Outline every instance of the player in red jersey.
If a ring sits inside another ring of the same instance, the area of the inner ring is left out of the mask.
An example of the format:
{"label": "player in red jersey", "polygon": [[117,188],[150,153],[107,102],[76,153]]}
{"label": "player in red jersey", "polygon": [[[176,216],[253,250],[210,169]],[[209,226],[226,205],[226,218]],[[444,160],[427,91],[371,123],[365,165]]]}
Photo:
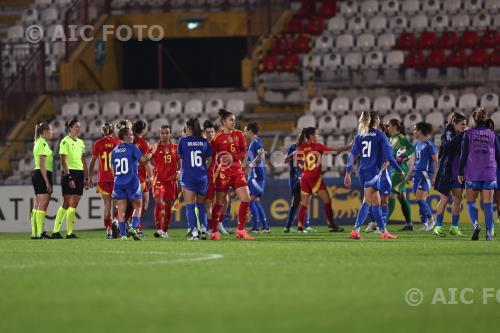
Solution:
{"label": "player in red jersey", "polygon": [[171,128],[167,125],[162,125],[160,129],[160,141],[152,147],[153,156],[152,161],[154,167],[153,172],[153,194],[155,205],[154,215],[156,231],[154,236],[158,238],[167,238],[172,208],[173,204],[177,197],[177,180],[180,167],[180,163],[177,154],[177,144],[172,143],[171,138]]}
{"label": "player in red jersey", "polygon": [[[142,216],[144,213],[148,209],[149,205],[149,190],[151,186],[151,174],[150,165],[147,163],[140,163],[138,170],[141,187],[143,193],[142,202]],[[134,136],[134,143],[139,149],[144,156],[150,152],[151,148],[148,142],[144,138],[147,128],[147,124],[142,120],[138,120],[133,124],[132,129]],[[138,234],[142,237],[142,226],[140,223],[138,229]]]}
{"label": "player in red jersey", "polygon": [[[111,152],[120,142],[120,140],[114,136],[114,128],[113,124],[107,122],[101,127],[101,132],[103,137],[95,142],[92,152],[92,156],[89,167],[89,175],[87,187],[93,187],[93,174],[96,161],[99,160],[99,169],[97,187],[97,193],[101,193],[104,204],[104,211],[103,215],[104,221],[104,226],[109,240],[113,238],[111,214],[112,212],[112,200],[111,195],[113,191],[114,183],[114,178],[111,165]],[[114,233],[116,238],[118,234],[117,229]]]}
{"label": "player in red jersey", "polygon": [[322,144],[317,142],[318,138],[318,134],[316,128],[312,127],[307,127],[302,130],[299,142],[303,142],[297,149],[297,161],[302,167],[301,190],[301,203],[298,214],[298,230],[303,232],[304,228],[305,219],[311,195],[317,194],[324,203],[323,208],[331,232],[340,232],[345,230],[334,223],[332,205],[331,199],[321,175],[322,171],[322,158],[324,154],[337,154],[350,148],[345,146],[336,151]]}
{"label": "player in red jersey", "polygon": [[249,207],[250,196],[246,178],[242,168],[241,160],[245,159],[246,153],[246,140],[242,132],[235,129],[236,120],[233,114],[223,109],[219,110],[222,126],[221,131],[216,134],[211,143],[212,149],[212,158],[215,162],[215,167],[214,180],[216,195],[216,201],[212,209],[212,230],[211,239],[218,240],[220,239],[218,228],[223,207],[227,204],[227,195],[230,188],[232,188],[240,200],[240,204],[238,218],[238,227],[236,233],[236,238],[250,240],[254,239],[247,232],[245,228]]}

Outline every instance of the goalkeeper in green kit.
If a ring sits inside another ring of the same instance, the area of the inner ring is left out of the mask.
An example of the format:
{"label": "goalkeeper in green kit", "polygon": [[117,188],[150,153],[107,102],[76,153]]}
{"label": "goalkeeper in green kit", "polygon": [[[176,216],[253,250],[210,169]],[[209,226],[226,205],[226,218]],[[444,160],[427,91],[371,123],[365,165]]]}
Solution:
{"label": "goalkeeper in green kit", "polygon": [[405,179],[409,172],[409,168],[407,164],[408,159],[414,153],[414,147],[404,133],[404,128],[400,121],[396,119],[391,119],[388,123],[388,131],[390,135],[389,141],[393,147],[396,161],[400,164],[405,176],[403,177],[397,172],[394,169],[391,176],[392,186],[392,194],[389,203],[388,221],[395,209],[396,197],[400,203],[403,214],[405,218],[405,225],[400,231],[413,231],[413,226],[411,218],[411,212],[409,200],[406,196],[406,181]]}

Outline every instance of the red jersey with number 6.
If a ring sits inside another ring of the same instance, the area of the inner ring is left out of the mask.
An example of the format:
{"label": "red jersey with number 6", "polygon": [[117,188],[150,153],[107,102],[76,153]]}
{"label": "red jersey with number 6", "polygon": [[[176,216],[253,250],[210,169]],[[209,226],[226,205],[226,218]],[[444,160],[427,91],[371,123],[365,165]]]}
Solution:
{"label": "red jersey with number 6", "polygon": [[327,146],[320,143],[314,142],[306,142],[299,146],[297,153],[297,161],[302,167],[302,179],[309,179],[307,178],[319,179],[321,175],[322,169],[322,157],[324,153],[332,151],[332,149]]}
{"label": "red jersey with number 6", "polygon": [[99,165],[98,182],[101,183],[109,182],[114,183],[114,177],[112,172],[111,161],[110,162],[112,150],[121,142],[118,138],[111,136],[107,136],[103,138],[96,141],[93,148],[92,155],[98,157],[99,161]]}
{"label": "red jersey with number 6", "polygon": [[171,144],[164,145],[158,144],[157,149],[153,155],[152,160],[154,167],[153,174],[154,182],[163,182],[175,180],[178,167],[177,144],[169,143]]}
{"label": "red jersey with number 6", "polygon": [[[242,173],[241,161],[246,155],[247,146],[245,138],[242,131],[238,130],[232,130],[229,134],[222,131],[217,134],[211,142],[212,152],[212,161],[215,161],[216,165],[215,170],[215,177],[222,168],[227,176],[228,175],[234,173]],[[232,159],[232,163],[228,165],[223,165],[221,159],[224,155],[228,156],[228,153]]]}

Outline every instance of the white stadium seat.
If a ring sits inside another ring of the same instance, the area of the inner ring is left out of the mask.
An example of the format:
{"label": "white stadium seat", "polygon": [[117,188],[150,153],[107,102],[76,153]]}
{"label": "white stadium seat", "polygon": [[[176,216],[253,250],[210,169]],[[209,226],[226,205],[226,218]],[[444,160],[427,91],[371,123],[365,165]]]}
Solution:
{"label": "white stadium seat", "polygon": [[144,105],[143,113],[145,117],[149,120],[151,120],[160,117],[162,113],[162,109],[161,102],[157,100],[148,100]]}
{"label": "white stadium seat", "polygon": [[469,28],[470,24],[470,18],[468,15],[464,14],[458,14],[454,16],[453,15],[451,22],[451,27],[455,30],[461,31],[466,29]]}
{"label": "white stadium seat", "polygon": [[333,38],[329,35],[322,35],[316,39],[314,49],[318,52],[322,53],[326,53],[332,50],[333,48]]}
{"label": "white stadium seat", "polygon": [[389,28],[393,33],[397,33],[406,30],[408,27],[408,21],[406,17],[402,16],[395,16],[397,17],[392,17],[389,21]]}
{"label": "white stadium seat", "polygon": [[128,101],[130,102],[125,103],[123,107],[123,116],[127,118],[128,119],[132,119],[136,118],[141,115],[141,103],[137,101]]}
{"label": "white stadium seat", "polygon": [[405,113],[411,111],[413,108],[413,99],[411,96],[407,95],[402,95],[397,97],[395,101],[394,108],[397,112]]}
{"label": "white stadium seat", "polygon": [[324,55],[323,60],[323,65],[324,69],[335,69],[341,66],[342,58],[340,54],[337,54],[332,53]]}
{"label": "white stadium seat", "polygon": [[207,101],[205,105],[205,113],[210,114],[218,114],[219,110],[224,108],[224,104],[222,100],[220,99],[211,99]]}
{"label": "white stadium seat", "polygon": [[24,38],[24,29],[22,25],[15,25],[10,27],[9,27],[7,31],[7,38],[12,41],[19,40]]}
{"label": "white stadium seat", "polygon": [[362,34],[357,37],[356,42],[356,48],[359,50],[364,51],[368,51],[372,49],[375,45],[375,36],[372,34]]}
{"label": "white stadium seat", "polygon": [[449,14],[454,14],[461,10],[461,0],[445,0],[443,3],[443,10]]}
{"label": "white stadium seat", "polygon": [[378,1],[374,0],[366,0],[361,3],[361,7],[360,10],[362,14],[362,15],[371,16],[376,14],[379,10],[379,5]]}
{"label": "white stadium seat", "polygon": [[388,96],[380,96],[376,97],[373,103],[373,110],[379,112],[380,114],[384,114],[391,110],[392,108],[392,101],[390,97]]}
{"label": "white stadium seat", "polygon": [[318,124],[318,129],[323,133],[325,133],[330,132],[335,130],[337,126],[337,120],[335,116],[329,115],[324,115],[319,119]]}
{"label": "white stadium seat", "polygon": [[483,2],[482,0],[464,0],[464,8],[467,12],[471,14],[476,13],[481,10],[482,10]]}
{"label": "white stadium seat", "polygon": [[348,31],[354,34],[359,34],[365,30],[366,28],[366,21],[364,17],[357,16],[352,18],[351,18],[348,23]]}
{"label": "white stadium seat", "polygon": [[378,51],[374,51],[365,55],[364,64],[365,62],[366,67],[374,69],[378,69],[383,64],[384,60],[382,52]]}
{"label": "white stadium seat", "polygon": [[387,27],[387,18],[384,16],[374,16],[369,20],[368,27],[368,31],[372,33],[377,34],[383,32]]}
{"label": "white stadium seat", "polygon": [[449,26],[449,19],[447,15],[436,15],[431,21],[431,28],[432,28],[437,31],[442,31],[446,30]]}
{"label": "white stadium seat", "polygon": [[75,102],[64,103],[61,109],[61,116],[65,119],[77,118],[80,112],[80,107],[79,103]]}
{"label": "white stadium seat", "polygon": [[101,137],[101,129],[102,125],[106,122],[103,119],[99,118],[92,120],[89,124],[87,132],[90,138],[92,139],[96,139],[100,137]]}
{"label": "white stadium seat", "polygon": [[455,95],[451,94],[445,94],[440,96],[438,100],[437,107],[439,110],[446,111],[450,111],[456,108],[456,99]]}
{"label": "white stadium seat", "polygon": [[478,99],[476,95],[472,93],[467,93],[460,96],[458,107],[459,109],[464,110],[471,112],[473,111],[471,110],[477,106],[478,106]]}
{"label": "white stadium seat", "polygon": [[358,13],[359,9],[358,5],[358,1],[348,0],[350,1],[343,1],[341,4],[341,6],[340,11],[343,16],[349,17],[354,15]]}
{"label": "white stadium seat", "polygon": [[382,3],[381,11],[386,14],[393,14],[397,13],[400,9],[400,4],[398,1],[394,0],[387,0]]}
{"label": "white stadium seat", "polygon": [[152,121],[150,125],[150,132],[151,132],[153,136],[158,137],[159,135],[159,131],[162,125],[169,125],[169,123],[167,119],[163,118],[157,118]]}
{"label": "white stadium seat", "polygon": [[434,98],[433,96],[429,94],[425,94],[418,97],[417,96],[416,103],[416,110],[422,112],[426,113],[429,112],[434,109]]}
{"label": "white stadium seat", "polygon": [[385,33],[383,34],[378,36],[377,45],[377,46],[383,50],[391,50],[395,45],[395,35],[391,33]]}
{"label": "white stadium seat", "polygon": [[488,14],[480,13],[482,14],[478,14],[472,18],[472,26],[478,30],[484,30],[488,28],[491,24],[491,19],[489,15]]}
{"label": "white stadium seat", "polygon": [[355,53],[349,53],[345,55],[344,64],[347,68],[352,69],[356,69],[360,68],[363,63],[362,55],[361,53],[357,53],[353,52]]}
{"label": "white stadium seat", "polygon": [[41,14],[41,18],[45,25],[50,24],[57,22],[59,17],[59,13],[57,9],[55,8],[46,8],[48,9],[44,9]]}
{"label": "white stadium seat", "polygon": [[335,42],[335,47],[342,51],[347,51],[353,48],[354,42],[353,36],[350,34],[345,34],[338,36]]}
{"label": "white stadium seat", "polygon": [[316,127],[316,119],[313,115],[309,114],[305,114],[299,118],[297,123],[297,127],[299,130],[306,127]]}
{"label": "white stadium seat", "polygon": [[353,100],[352,109],[355,112],[360,113],[364,111],[370,111],[371,107],[371,102],[369,97],[363,96],[358,96]]}
{"label": "white stadium seat", "polygon": [[92,119],[100,115],[100,106],[98,102],[96,101],[88,101],[90,102],[85,102],[82,106],[82,114],[83,118],[88,119]]}
{"label": "white stadium seat", "polygon": [[403,124],[403,125],[407,132],[411,131],[413,129],[414,125],[420,122],[422,122],[423,119],[421,114],[417,112],[411,112],[413,113],[409,113],[404,117]]}
{"label": "white stadium seat", "polygon": [[494,122],[495,126],[495,131],[496,131],[500,130],[500,111],[498,111],[491,114],[490,119]]}
{"label": "white stadium seat", "polygon": [[494,27],[499,28],[500,28],[500,14],[497,14],[494,19],[493,24]]}
{"label": "white stadium seat", "polygon": [[497,94],[495,93],[485,93],[481,98],[480,104],[481,106],[486,108],[490,112],[495,109],[498,109],[499,105],[499,98]]}
{"label": "white stadium seat", "polygon": [[244,112],[245,108],[245,104],[244,100],[236,99],[231,99],[227,101],[226,105],[226,109],[236,115],[236,116]]}
{"label": "white stadium seat", "polygon": [[439,0],[424,0],[422,6],[422,10],[427,13],[429,14],[433,14],[438,12],[440,11],[441,3]]}
{"label": "white stadium seat", "polygon": [[120,105],[118,102],[114,101],[107,101],[103,106],[102,111],[102,115],[108,120],[113,119],[120,116]]}
{"label": "white stadium seat", "polygon": [[443,113],[438,111],[436,111],[429,113],[425,118],[425,122],[426,122],[432,125],[434,131],[439,131],[444,125],[445,119]]}
{"label": "white stadium seat", "polygon": [[327,30],[333,33],[334,34],[339,34],[343,32],[346,28],[346,23],[345,19],[341,16],[333,16],[328,22],[327,26]]}
{"label": "white stadium seat", "polygon": [[29,23],[37,21],[39,19],[39,15],[37,9],[33,8],[29,8],[23,11],[21,19],[23,23]]}
{"label": "white stadium seat", "polygon": [[382,120],[382,124],[386,124],[392,119],[398,119],[396,120],[401,121],[401,115],[398,113],[389,113],[384,116]]}
{"label": "white stadium seat", "polygon": [[320,114],[324,113],[329,110],[328,109],[328,101],[326,98],[322,97],[317,97],[319,98],[313,98],[310,103],[309,110],[311,112],[314,114]]}
{"label": "white stadium seat", "polygon": [[177,118],[172,122],[171,127],[172,134],[175,136],[180,136],[180,135],[184,128],[186,119],[181,118]]}
{"label": "white stadium seat", "polygon": [[195,117],[201,115],[203,111],[203,104],[201,100],[195,99],[193,100],[189,100],[185,105],[184,109],[184,113],[189,117]]}
{"label": "white stadium seat", "polygon": [[178,116],[182,113],[182,103],[178,100],[169,100],[171,101],[167,101],[164,105],[164,114],[167,118],[172,119]]}
{"label": "white stadium seat", "polygon": [[386,59],[386,63],[389,68],[399,68],[404,62],[404,53],[401,51],[392,51],[387,54]]}
{"label": "white stadium seat", "polygon": [[357,129],[358,124],[358,120],[357,116],[351,113],[345,115],[341,117],[339,124],[339,130],[345,133],[348,133],[353,131]]}
{"label": "white stadium seat", "polygon": [[406,13],[407,15],[411,15],[417,13],[419,10],[420,12],[420,4],[419,0],[405,0],[402,4],[402,11]]}
{"label": "white stadium seat", "polygon": [[410,27],[413,31],[418,32],[427,30],[429,27],[429,20],[427,15],[426,15],[420,14],[422,15],[417,15],[411,18],[410,23]]}
{"label": "white stadium seat", "polygon": [[488,13],[489,12],[496,12],[500,11],[500,0],[485,0],[485,4],[484,6]]}
{"label": "white stadium seat", "polygon": [[61,119],[56,119],[50,123],[51,126],[53,130],[53,138],[56,139],[61,136],[64,135],[65,131],[64,121]]}
{"label": "white stadium seat", "polygon": [[349,107],[350,103],[348,98],[346,97],[337,97],[332,101],[331,106],[331,110],[334,114],[339,115],[349,110]]}

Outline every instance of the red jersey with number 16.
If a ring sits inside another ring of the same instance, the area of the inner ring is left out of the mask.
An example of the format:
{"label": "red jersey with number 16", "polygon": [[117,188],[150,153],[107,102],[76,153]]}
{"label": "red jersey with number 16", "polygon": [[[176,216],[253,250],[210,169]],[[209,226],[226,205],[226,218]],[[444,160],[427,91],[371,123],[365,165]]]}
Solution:
{"label": "red jersey with number 16", "polygon": [[[232,130],[229,134],[222,131],[216,134],[216,135],[211,142],[212,154],[212,161],[215,161],[216,165],[215,173],[222,168],[224,168],[224,174],[238,173],[242,172],[241,161],[246,155],[247,146],[245,138],[241,130]],[[224,166],[221,161],[222,156],[227,154],[231,155],[233,161],[230,165]]]}
{"label": "red jersey with number 16", "polygon": [[98,157],[99,161],[99,165],[98,182],[101,183],[109,182],[114,183],[114,177],[112,171],[112,164],[110,160],[112,151],[121,141],[117,138],[112,136],[107,136],[103,138],[96,141],[92,151],[92,155]]}
{"label": "red jersey with number 16", "polygon": [[171,181],[176,179],[176,175],[178,168],[177,145],[172,143],[166,145],[162,145],[158,143],[157,148],[155,152],[152,157],[152,161],[154,166],[153,177],[155,182],[162,182]]}
{"label": "red jersey with number 16", "polygon": [[302,179],[306,179],[310,178],[319,179],[321,175],[322,169],[322,157],[324,153],[332,151],[332,149],[322,144],[315,142],[306,142],[299,146],[297,153],[297,161],[302,167]]}
{"label": "red jersey with number 16", "polygon": [[[150,146],[148,142],[144,139],[139,137],[135,137],[135,144],[144,156],[150,152]],[[146,169],[144,165],[139,164],[138,171],[139,178],[141,183],[144,183],[147,179]]]}

